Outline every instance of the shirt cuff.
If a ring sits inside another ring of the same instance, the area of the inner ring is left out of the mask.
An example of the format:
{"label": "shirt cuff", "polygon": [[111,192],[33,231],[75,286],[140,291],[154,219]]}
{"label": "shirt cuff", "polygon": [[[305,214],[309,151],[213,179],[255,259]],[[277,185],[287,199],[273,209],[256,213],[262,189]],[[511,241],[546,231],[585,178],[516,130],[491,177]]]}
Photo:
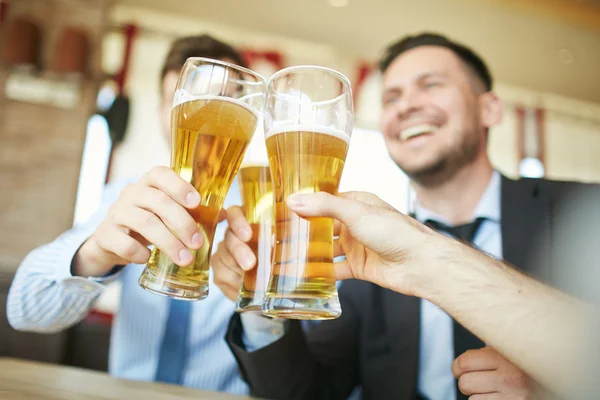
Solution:
{"label": "shirt cuff", "polygon": [[273,343],[282,337],[285,332],[284,320],[275,318],[271,318],[265,317],[258,313],[250,312],[245,312],[240,314],[240,316],[243,328],[242,335],[242,341],[248,352],[256,351]]}
{"label": "shirt cuff", "polygon": [[97,297],[103,289],[105,284],[113,280],[117,277],[119,272],[122,267],[120,266],[114,268],[106,275],[102,277],[81,277],[72,275],[72,264],[74,256],[82,245],[92,235],[72,235],[75,237],[70,237],[64,238],[63,246],[60,250],[60,254],[56,261],[56,269],[55,278],[58,284],[64,287],[67,291],[90,297]]}

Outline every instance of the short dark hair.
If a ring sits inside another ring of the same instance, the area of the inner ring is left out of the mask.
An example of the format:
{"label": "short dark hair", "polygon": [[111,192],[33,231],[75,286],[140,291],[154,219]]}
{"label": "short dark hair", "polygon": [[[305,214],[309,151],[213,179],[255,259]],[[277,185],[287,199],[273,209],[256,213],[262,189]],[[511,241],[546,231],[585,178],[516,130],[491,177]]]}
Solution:
{"label": "short dark hair", "polygon": [[245,67],[245,63],[240,53],[228,44],[209,35],[205,34],[198,36],[194,36],[179,38],[173,42],[163,65],[161,72],[161,83],[167,73],[171,71],[180,71],[189,57],[203,57],[221,60],[226,58],[231,60],[236,64]]}
{"label": "short dark hair", "polygon": [[450,50],[459,57],[466,66],[470,68],[475,75],[479,78],[484,85],[486,91],[491,91],[493,84],[493,79],[489,70],[484,61],[471,49],[461,44],[455,42],[442,35],[431,33],[424,33],[414,36],[407,36],[394,43],[387,48],[379,63],[380,72],[385,72],[391,63],[399,56],[406,51],[423,46],[437,46],[446,48]]}

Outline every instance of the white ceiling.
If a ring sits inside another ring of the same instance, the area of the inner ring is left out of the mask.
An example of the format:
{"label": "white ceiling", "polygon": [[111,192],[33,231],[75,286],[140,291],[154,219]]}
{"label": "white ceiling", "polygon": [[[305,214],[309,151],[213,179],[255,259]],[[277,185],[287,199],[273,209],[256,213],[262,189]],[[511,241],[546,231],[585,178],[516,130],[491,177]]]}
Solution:
{"label": "white ceiling", "polygon": [[[347,7],[339,8],[330,7],[326,0],[118,0],[119,3],[158,10],[269,33],[334,45],[345,51],[368,57],[376,57],[387,44],[405,34],[429,31],[444,33],[472,47],[486,59],[498,81],[544,92],[550,92],[600,104],[600,30],[581,27],[554,19],[523,12],[498,3],[475,0],[350,0]],[[593,3],[600,0],[585,0]]]}

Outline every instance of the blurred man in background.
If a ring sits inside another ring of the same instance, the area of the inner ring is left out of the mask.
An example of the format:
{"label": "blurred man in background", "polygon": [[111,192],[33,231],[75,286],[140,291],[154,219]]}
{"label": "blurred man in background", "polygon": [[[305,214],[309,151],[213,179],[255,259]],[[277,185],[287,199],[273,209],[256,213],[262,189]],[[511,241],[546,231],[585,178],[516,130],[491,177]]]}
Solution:
{"label": "blurred man in background", "polygon": [[[198,249],[202,244],[197,225],[186,210],[196,207],[200,199],[194,188],[168,168],[158,167],[137,178],[114,182],[107,186],[100,209],[88,222],[59,236],[56,240],[31,252],[20,265],[12,284],[8,299],[8,320],[15,329],[43,333],[50,333],[66,329],[85,318],[107,282],[117,279],[123,282],[120,307],[112,328],[109,363],[109,373],[123,378],[150,381],[154,380],[212,390],[244,394],[248,387],[239,376],[234,358],[223,339],[228,319],[235,306],[211,282],[210,297],[200,302],[182,302],[155,295],[142,289],[137,282],[150,253],[147,247],[151,242],[181,265],[190,265],[193,257],[187,248]],[[240,65],[244,64],[241,55],[229,45],[207,35],[177,39],[172,45],[161,72],[161,106],[160,121],[167,146],[169,142],[171,105],[180,70],[188,57],[207,57]],[[172,360],[167,344],[182,341],[188,345],[184,356]],[[233,187],[225,201],[226,206],[240,203],[238,187]],[[223,238],[223,227],[219,226],[214,239]],[[178,326],[188,327],[183,332],[169,329]]]}
{"label": "blurred man in background", "polygon": [[[502,103],[492,91],[492,77],[483,60],[471,50],[442,36],[430,33],[402,39],[388,48],[380,64],[384,83],[381,127],[390,156],[410,178],[418,199],[413,217],[439,231],[473,245],[559,287],[556,271],[563,267],[577,268],[577,264],[586,264],[590,249],[560,235],[561,216],[555,213],[564,198],[576,193],[598,189],[576,184],[524,179],[514,182],[493,169],[487,153],[488,131],[502,119]],[[240,364],[243,375],[257,395],[275,398],[319,398],[344,399],[355,386],[362,386],[364,398],[452,400],[478,394],[482,398],[527,398],[537,391],[537,384],[492,349],[483,349],[485,344],[434,304],[426,300],[395,293],[371,283],[348,280],[338,290],[344,313],[340,318],[317,326],[305,336],[293,321],[284,325],[280,319],[266,320],[261,324],[250,323],[233,315],[227,338]],[[214,257],[215,280],[227,294],[240,283],[229,271],[240,270],[245,257],[252,257],[246,244],[234,233],[245,222],[239,208],[228,210],[229,231]],[[453,360],[468,351],[469,358],[482,360],[469,370],[456,369],[459,381],[454,378],[451,367]],[[568,218],[582,223],[591,216],[589,207],[575,210]],[[562,262],[568,253],[571,262]],[[578,289],[570,292],[584,294]]]}

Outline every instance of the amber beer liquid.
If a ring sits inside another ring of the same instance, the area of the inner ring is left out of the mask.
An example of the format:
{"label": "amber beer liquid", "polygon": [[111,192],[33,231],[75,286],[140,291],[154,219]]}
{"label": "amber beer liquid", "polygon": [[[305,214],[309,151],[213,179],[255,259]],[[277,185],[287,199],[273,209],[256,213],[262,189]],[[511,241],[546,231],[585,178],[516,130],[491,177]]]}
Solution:
{"label": "amber beer liquid", "polygon": [[332,194],[337,193],[349,145],[349,137],[340,131],[298,126],[272,131],[267,134],[266,144],[273,180],[275,203],[275,234],[272,271],[263,307],[263,313],[273,316],[297,319],[328,319],[335,318],[341,314],[337,297],[336,282],[333,265],[333,220],[329,218],[301,218],[287,207],[286,200],[290,194],[299,192],[310,193],[322,191]]}
{"label": "amber beer liquid", "polygon": [[258,119],[257,113],[244,103],[231,98],[218,96],[199,96],[174,106],[172,113],[171,168],[183,178],[194,186],[201,196],[201,204],[190,213],[197,223],[204,240],[203,246],[197,250],[191,250],[195,260],[192,265],[187,267],[178,266],[158,249],[153,249],[145,271],[140,278],[139,282],[142,287],[177,298],[192,300],[205,298],[208,294],[209,261],[215,229],[218,222],[218,216],[226,195],[238,170],[246,149],[255,130]]}
{"label": "amber beer liquid", "polygon": [[271,270],[273,210],[273,193],[270,170],[268,166],[260,165],[246,165],[240,169],[238,177],[241,194],[243,212],[252,229],[252,237],[248,244],[252,250],[257,260],[257,266],[253,269],[244,273],[242,286],[241,286],[235,310],[239,312],[248,311],[260,311]]}

